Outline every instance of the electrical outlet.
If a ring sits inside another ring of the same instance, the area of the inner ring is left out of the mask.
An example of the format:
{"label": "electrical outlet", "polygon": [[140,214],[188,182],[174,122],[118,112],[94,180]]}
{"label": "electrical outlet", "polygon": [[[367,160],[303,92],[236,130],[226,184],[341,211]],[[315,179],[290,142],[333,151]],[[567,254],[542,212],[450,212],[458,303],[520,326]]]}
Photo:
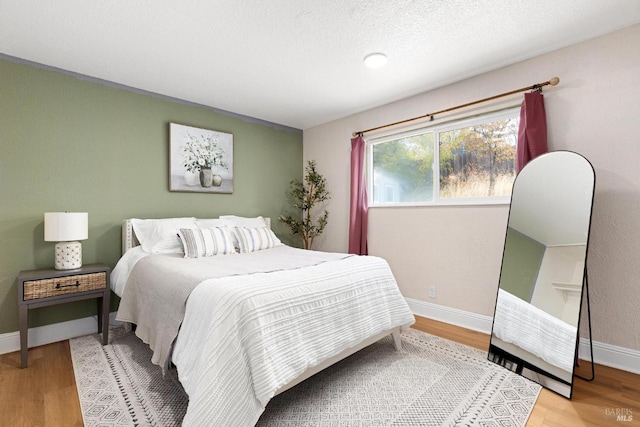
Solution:
{"label": "electrical outlet", "polygon": [[436,297],[436,286],[429,286],[428,292],[428,296],[431,298],[435,299]]}

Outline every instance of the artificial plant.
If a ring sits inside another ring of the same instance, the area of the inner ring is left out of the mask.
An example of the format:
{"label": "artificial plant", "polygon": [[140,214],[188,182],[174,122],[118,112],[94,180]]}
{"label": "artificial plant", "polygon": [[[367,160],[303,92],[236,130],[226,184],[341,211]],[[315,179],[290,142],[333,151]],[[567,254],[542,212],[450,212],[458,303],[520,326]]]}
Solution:
{"label": "artificial plant", "polygon": [[280,216],[279,220],[288,226],[294,235],[297,234],[302,238],[305,249],[311,249],[314,239],[322,233],[327,223],[329,212],[325,209],[322,214],[317,213],[320,204],[330,199],[330,194],[326,189],[326,180],[316,169],[316,164],[315,160],[309,160],[305,169],[305,175],[303,180],[298,179],[292,180],[287,194],[293,208],[296,212],[296,215]]}

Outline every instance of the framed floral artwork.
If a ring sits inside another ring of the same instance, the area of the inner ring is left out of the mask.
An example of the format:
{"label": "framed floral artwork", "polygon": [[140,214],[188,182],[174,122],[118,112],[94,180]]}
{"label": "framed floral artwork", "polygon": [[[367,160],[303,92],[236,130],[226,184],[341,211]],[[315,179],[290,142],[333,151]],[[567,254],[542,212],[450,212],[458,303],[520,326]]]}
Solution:
{"label": "framed floral artwork", "polygon": [[174,123],[170,123],[170,168],[169,173],[170,191],[189,192],[222,193],[233,193],[233,134]]}

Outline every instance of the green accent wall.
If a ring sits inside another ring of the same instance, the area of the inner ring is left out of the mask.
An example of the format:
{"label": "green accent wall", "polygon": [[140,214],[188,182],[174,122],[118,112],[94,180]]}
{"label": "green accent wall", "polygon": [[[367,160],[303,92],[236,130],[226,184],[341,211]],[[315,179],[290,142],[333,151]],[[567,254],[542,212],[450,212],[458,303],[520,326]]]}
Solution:
{"label": "green accent wall", "polygon": [[506,238],[499,287],[530,303],[534,285],[537,279],[539,270],[546,247],[539,242],[511,228],[508,228]]}
{"label": "green accent wall", "polygon": [[[302,132],[284,127],[221,112],[217,110],[126,89],[38,66],[0,59],[0,334],[18,330],[18,315],[16,277],[20,270],[52,268],[54,258],[54,243],[43,241],[43,213],[49,211],[81,211],[89,213],[89,238],[83,242],[83,264],[101,262],[114,267],[121,253],[121,220],[131,217],[150,218],[189,216],[212,218],[224,214],[271,217],[273,230],[286,243],[299,246],[298,242],[276,219],[288,206],[286,194],[290,181],[303,176]],[[169,122],[232,133],[234,137],[234,194],[181,193],[169,191]],[[33,327],[95,315],[97,311],[95,299],[32,310],[29,325]],[[119,302],[114,298],[112,311]]]}

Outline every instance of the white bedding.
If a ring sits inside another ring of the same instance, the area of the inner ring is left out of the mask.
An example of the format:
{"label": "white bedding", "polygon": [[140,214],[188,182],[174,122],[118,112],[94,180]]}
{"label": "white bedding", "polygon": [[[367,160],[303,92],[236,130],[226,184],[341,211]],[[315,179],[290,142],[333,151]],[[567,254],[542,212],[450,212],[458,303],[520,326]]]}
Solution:
{"label": "white bedding", "polygon": [[[281,244],[273,248],[246,253],[221,255],[199,258],[186,258],[181,254],[153,254],[138,259],[128,275],[115,320],[138,325],[135,331],[137,336],[150,346],[153,351],[152,362],[162,366],[164,371],[169,368],[171,351],[185,314],[187,301],[194,288],[207,279],[278,271],[308,267],[320,263],[352,256],[347,254],[310,251],[289,247]],[[123,264],[128,266],[134,264],[127,258],[116,267]]]}
{"label": "white bedding", "polygon": [[122,297],[127,280],[132,269],[139,260],[150,255],[150,254],[144,251],[140,245],[126,251],[112,271],[110,275],[110,286],[114,293],[120,297]]}
{"label": "white bedding", "polygon": [[[415,319],[400,292],[388,264],[381,258],[318,253],[283,247],[253,253],[254,258],[267,258],[270,253],[281,254],[276,270],[207,279],[194,288],[187,300],[184,318],[173,349],[172,360],[177,367],[179,378],[190,398],[184,425],[251,426],[255,424],[267,403],[281,387],[299,376],[308,369],[373,336],[387,330],[412,324]],[[132,253],[126,253],[116,280],[121,281],[144,255]],[[217,262],[233,260],[233,264],[241,265],[242,254],[211,257]],[[295,257],[310,256],[318,258],[306,266],[300,266],[301,260]],[[178,261],[174,256],[169,263],[174,264]],[[122,289],[119,283],[114,283],[115,289]]]}
{"label": "white bedding", "polygon": [[561,320],[526,302],[510,293],[500,289],[498,293],[493,332],[502,341],[513,344],[541,358],[551,364],[569,372],[573,372],[574,357],[577,335],[577,328]]}
{"label": "white bedding", "polygon": [[[216,270],[215,277],[248,274],[258,272],[266,272],[306,267],[328,261],[353,256],[348,254],[304,250],[281,244],[273,248],[244,254],[240,253],[184,260],[184,269],[192,265],[206,263],[213,266]],[[144,251],[140,245],[128,250],[117,263],[110,275],[111,288],[119,297],[123,296],[127,281],[134,267],[140,260],[148,257],[165,258],[167,263],[180,262],[183,258],[182,254],[151,254]]]}

